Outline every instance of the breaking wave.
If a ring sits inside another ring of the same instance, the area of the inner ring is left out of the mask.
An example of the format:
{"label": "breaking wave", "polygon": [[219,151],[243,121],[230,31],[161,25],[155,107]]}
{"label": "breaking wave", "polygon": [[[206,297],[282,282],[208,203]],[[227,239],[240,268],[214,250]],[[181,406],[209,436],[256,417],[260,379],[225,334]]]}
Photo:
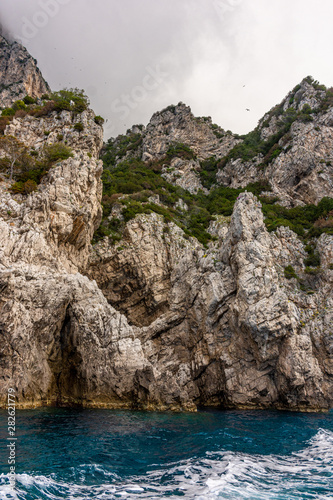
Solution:
{"label": "breaking wave", "polygon": [[111,472],[102,465],[90,464],[70,468],[70,476],[64,480],[60,474],[54,473],[47,476],[40,475],[18,474],[15,493],[10,490],[8,475],[0,474],[0,500],[28,500],[89,499],[110,500],[122,498],[130,500],[141,499],[179,498],[201,500],[220,499],[282,500],[333,499],[333,433],[321,428],[302,450],[285,455],[274,454],[268,455],[253,454],[229,451],[206,452],[205,456],[161,465],[156,464],[145,475],[134,475],[125,478]]}

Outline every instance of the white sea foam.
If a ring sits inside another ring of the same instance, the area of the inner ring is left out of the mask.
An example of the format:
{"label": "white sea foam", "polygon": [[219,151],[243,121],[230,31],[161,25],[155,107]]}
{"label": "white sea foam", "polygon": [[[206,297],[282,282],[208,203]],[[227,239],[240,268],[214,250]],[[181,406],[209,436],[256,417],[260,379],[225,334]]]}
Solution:
{"label": "white sea foam", "polygon": [[[22,474],[17,476],[17,496],[9,496],[8,476],[0,475],[0,500],[75,500],[95,499],[102,500],[112,500],[123,498],[130,500],[141,499],[154,500],[167,497],[173,499],[182,498],[194,500],[240,499],[255,500],[305,500],[309,499],[333,500],[333,433],[325,430],[320,430],[304,449],[290,455],[252,455],[227,451],[208,453],[204,459],[192,459],[170,464],[141,476],[130,477],[127,481],[109,472],[100,465],[83,465],[73,470],[73,482],[67,483],[57,478],[56,473],[49,477]],[[90,480],[97,474],[103,480],[103,484],[89,486],[85,481],[89,476]]]}
{"label": "white sea foam", "polygon": [[0,476],[0,499],[3,500],[18,500],[19,498],[16,493],[10,485],[6,475],[2,474]]}

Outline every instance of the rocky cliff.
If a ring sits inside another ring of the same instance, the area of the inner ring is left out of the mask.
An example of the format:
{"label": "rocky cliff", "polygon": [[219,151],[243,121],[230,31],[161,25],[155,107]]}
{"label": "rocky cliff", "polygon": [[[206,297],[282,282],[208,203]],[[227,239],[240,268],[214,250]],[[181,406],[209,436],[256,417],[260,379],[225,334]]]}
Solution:
{"label": "rocky cliff", "polygon": [[210,158],[222,158],[241,140],[229,131],[226,131],[217,125],[212,123],[211,117],[195,117],[188,106],[181,102],[177,106],[172,105],[153,115],[147,127],[142,126],[134,126],[127,132],[126,136],[120,136],[115,139],[111,138],[108,142],[107,147],[115,157],[115,163],[128,158],[139,157],[145,162],[161,161],[163,166],[163,160],[172,146],[176,144],[182,144],[190,148],[193,153],[192,158],[185,158],[181,155],[175,155],[171,163],[162,168],[162,174],[168,181],[185,189],[192,193],[196,193],[199,189],[203,189],[199,174],[201,167],[201,162]]}
{"label": "rocky cliff", "polygon": [[[38,161],[34,168],[45,167],[45,157],[51,145],[71,147],[71,155],[48,165],[35,189],[27,193],[18,192],[4,170],[0,182],[0,383],[1,405],[5,405],[7,388],[14,387],[20,408],[51,404],[94,407],[193,410],[204,405],[226,408],[275,408],[299,410],[323,410],[333,405],[333,236],[330,232],[330,201],[310,210],[315,224],[309,228],[304,221],[299,222],[301,236],[279,222],[270,233],[263,212],[267,195],[256,196],[250,192],[223,188],[208,205],[204,205],[211,195],[191,188],[192,182],[201,183],[200,171],[207,160],[216,170],[228,169],[230,158],[217,166],[233,149],[247,141],[213,126],[209,119],[195,119],[186,105],[180,104],[155,114],[147,128],[135,127],[125,136],[110,141],[105,148],[103,218],[113,229],[106,233],[96,233],[102,218],[102,162],[99,158],[102,142],[102,129],[89,109],[80,112],[46,109],[45,114],[17,116],[4,128],[4,137],[16,137]],[[193,177],[181,185],[171,176],[173,168],[183,172],[187,168]],[[272,116],[259,132],[275,134],[276,122]],[[287,193],[285,200],[305,203],[294,188]],[[315,187],[317,201],[328,192]],[[317,123],[327,138],[328,125]],[[310,231],[314,231],[311,240],[305,240]],[[198,231],[205,222],[205,233]]]}
{"label": "rocky cliff", "polygon": [[[248,183],[260,180],[270,183],[273,192],[285,206],[292,206],[300,204],[317,203],[325,196],[333,197],[333,171],[332,166],[333,126],[333,89],[327,89],[311,78],[307,77],[287,95],[285,99],[262,118],[252,136],[245,137],[245,147],[241,150],[232,152],[225,159],[223,166],[217,173],[217,182],[234,187],[246,186]],[[256,144],[248,144],[252,141]]]}
{"label": "rocky cliff", "polygon": [[[192,192],[214,185],[220,185],[238,188],[258,181],[270,185],[272,196],[277,196],[282,204],[289,207],[301,204],[318,203],[324,196],[333,197],[333,159],[332,155],[333,141],[333,89],[328,89],[311,78],[307,77],[288,94],[282,102],[267,113],[260,121],[255,130],[244,136],[239,136],[224,130],[212,122],[210,117],[195,118],[191,112],[190,108],[181,103],[154,114],[146,128],[135,127],[127,132],[127,138],[130,143],[124,157],[124,136],[108,141],[119,161],[131,157],[139,157],[144,161],[164,158],[170,145],[182,143],[192,149],[195,158],[187,161],[180,157],[175,156],[171,164],[165,165],[163,172],[168,181]],[[216,160],[209,185],[202,185],[202,179],[209,157]]]}
{"label": "rocky cliff", "polygon": [[16,42],[10,43],[0,34],[0,107],[7,107],[11,105],[13,101],[24,98],[27,95],[37,98],[50,91],[48,84],[45,81],[37,65],[37,61],[31,57],[31,56],[23,46]]}
{"label": "rocky cliff", "polygon": [[[105,240],[94,247],[88,275],[95,280],[110,304],[122,312],[135,330],[143,353],[143,369],[135,372],[133,380],[134,399],[144,407],[175,407],[194,408],[198,405],[213,405],[238,408],[265,407],[300,409],[316,409],[328,407],[332,404],[332,318],[333,308],[332,285],[333,271],[324,265],[310,295],[299,289],[296,278],[290,280],[285,277],[284,268],[290,264],[304,277],[304,247],[292,231],[283,227],[270,236],[265,227],[260,204],[252,194],[245,193],[237,201],[228,227],[221,238],[209,250],[205,249],[194,239],[187,240],[177,226],[165,224],[159,215],[139,216],[127,225],[123,240],[113,247]],[[320,251],[332,252],[333,237],[323,236],[320,240]],[[120,383],[119,388],[124,399],[123,387]]]}

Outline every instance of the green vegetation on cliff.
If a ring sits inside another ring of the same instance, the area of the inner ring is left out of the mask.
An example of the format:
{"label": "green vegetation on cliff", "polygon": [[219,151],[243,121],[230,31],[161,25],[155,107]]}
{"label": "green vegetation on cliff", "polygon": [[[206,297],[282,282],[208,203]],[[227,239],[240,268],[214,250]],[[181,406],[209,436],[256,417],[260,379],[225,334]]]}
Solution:
{"label": "green vegetation on cliff", "polygon": [[[211,190],[208,196],[201,191],[195,195],[177,186],[170,184],[162,177],[160,172],[162,164],[167,163],[175,155],[183,154],[192,155],[190,150],[178,145],[170,148],[164,159],[153,162],[145,163],[136,158],[130,158],[115,165],[115,150],[108,151],[104,154],[103,191],[103,220],[94,237],[95,242],[105,236],[111,236],[115,240],[120,239],[125,223],[139,214],[155,212],[163,215],[166,222],[172,221],[182,228],[187,235],[196,237],[201,243],[206,244],[213,238],[207,231],[210,221],[214,219],[214,215],[230,216],[237,197],[246,190],[258,196],[261,202],[267,228],[271,232],[281,225],[289,227],[303,238],[312,238],[318,236],[323,232],[333,234],[333,225],[321,223],[325,218],[329,218],[333,208],[333,199],[325,198],[316,206],[312,205],[287,209],[279,205],[275,204],[276,198],[260,197],[261,191],[270,191],[270,185],[258,182],[241,189],[235,189],[221,186]],[[122,213],[122,217],[110,217],[112,210],[116,205]],[[118,142],[118,147],[124,147],[124,138]],[[134,138],[130,136],[126,144],[133,144]]]}
{"label": "green vegetation on cliff", "polygon": [[[65,89],[55,92],[50,95],[44,94],[40,100],[41,104],[36,104],[37,100],[27,95],[23,100],[18,100],[13,103],[12,107],[4,108],[1,113],[0,122],[0,135],[3,135],[5,128],[13,118],[22,118],[27,115],[30,115],[36,118],[39,118],[48,115],[54,111],[59,112],[65,110],[70,111],[75,115],[81,113],[87,109],[89,105],[89,100],[84,91],[76,88],[71,89]],[[101,125],[104,121],[102,117],[96,115],[95,120],[97,124]]]}
{"label": "green vegetation on cliff", "polygon": [[277,132],[266,139],[261,139],[261,130],[258,126],[252,131],[245,135],[240,137],[243,141],[235,146],[220,162],[219,168],[223,168],[230,160],[234,160],[239,158],[244,161],[249,161],[260,154],[264,156],[260,164],[261,167],[266,165],[279,155],[283,150],[279,142],[282,138],[286,137],[293,123],[297,120],[303,122],[312,121],[311,113],[314,111],[309,107],[304,107],[301,111],[297,111],[292,107],[288,108],[285,112],[280,113],[280,109],[272,112],[272,117],[277,111],[279,119]]}
{"label": "green vegetation on cliff", "polygon": [[269,231],[273,231],[280,226],[287,226],[302,238],[309,239],[314,237],[318,237],[323,233],[333,234],[333,198],[324,197],[316,206],[312,204],[304,206],[300,206],[289,209],[276,204],[272,205],[263,204],[263,212],[265,216],[265,222]]}
{"label": "green vegetation on cliff", "polygon": [[38,152],[34,149],[29,150],[25,145],[14,136],[7,135],[5,136],[0,136],[0,150],[4,155],[0,160],[0,172],[4,173],[12,180],[16,181],[11,187],[12,192],[17,193],[28,194],[36,189],[42,178],[49,170],[56,161],[61,161],[73,156],[72,150],[61,142],[46,146]]}
{"label": "green vegetation on cliff", "polygon": [[[292,139],[290,128],[295,121],[302,123],[311,122],[315,116],[333,105],[333,89],[328,89],[311,78],[307,77],[306,82],[296,86],[286,100],[273,108],[253,131],[241,137],[242,141],[237,144],[222,158],[211,157],[200,161],[201,168],[199,174],[203,187],[210,190],[208,194],[200,191],[195,195],[166,181],[162,172],[166,170],[171,173],[172,168],[166,169],[175,157],[185,160],[196,160],[196,155],[187,145],[180,143],[171,144],[163,157],[146,162],[141,161],[143,136],[137,127],[127,131],[126,135],[120,135],[115,139],[111,138],[104,147],[102,154],[104,165],[103,182],[104,186],[102,199],[104,214],[102,224],[95,235],[95,241],[107,234],[119,239],[126,222],[139,213],[155,212],[163,215],[166,221],[172,221],[181,227],[188,235],[196,237],[201,243],[206,244],[212,238],[208,231],[209,225],[216,215],[230,216],[237,197],[246,190],[256,195],[261,203],[267,229],[273,231],[280,226],[287,226],[307,243],[324,233],[333,234],[333,199],[323,198],[318,205],[299,206],[288,209],[279,204],[279,199],[268,193],[272,189],[268,183],[258,182],[249,185],[242,189],[236,189],[216,185],[216,173],[220,170],[231,160],[239,159],[245,162],[253,161],[259,155],[258,167],[263,169],[285,150],[291,147]],[[313,95],[316,99],[316,109],[312,109],[308,104],[300,105],[309,84],[313,86]],[[272,124],[274,133],[264,139],[261,131]],[[175,107],[169,107],[168,111],[173,112]],[[213,129],[218,130],[217,126],[213,124]]]}
{"label": "green vegetation on cliff", "polygon": [[[238,144],[224,157],[219,162],[218,168],[223,168],[230,160],[234,160],[239,158],[244,161],[250,161],[259,154],[264,155],[259,167],[263,167],[279,155],[283,150],[280,142],[287,143],[289,139],[289,131],[293,123],[296,121],[305,123],[313,121],[313,115],[323,112],[333,105],[333,88],[328,89],[310,76],[304,80],[314,88],[314,92],[318,94],[319,106],[313,110],[307,103],[300,109],[296,109],[303,95],[299,93],[302,85],[297,85],[290,94],[288,106],[285,110],[285,100],[271,109],[266,120],[252,131],[247,134],[239,137],[243,140]],[[261,128],[268,127],[273,117],[277,118],[277,131],[266,139],[262,139],[261,134]]]}

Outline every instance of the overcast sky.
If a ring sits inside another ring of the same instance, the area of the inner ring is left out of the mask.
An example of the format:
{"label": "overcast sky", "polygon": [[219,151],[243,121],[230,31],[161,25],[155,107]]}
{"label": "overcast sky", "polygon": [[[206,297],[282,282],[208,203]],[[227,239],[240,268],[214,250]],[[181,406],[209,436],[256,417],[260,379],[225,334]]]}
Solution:
{"label": "overcast sky", "polygon": [[85,88],[95,112],[108,119],[105,128],[106,138],[124,132],[135,123],[147,124],[153,112],[181,101],[190,105],[195,116],[211,116],[214,122],[236,133],[246,133],[254,128],[261,116],[284,97],[304,76],[311,75],[328,86],[333,86],[333,66],[331,61],[333,44],[333,0],[224,0],[0,0],[1,23],[16,39],[21,41],[36,59],[45,78],[54,91],[65,87]]}

